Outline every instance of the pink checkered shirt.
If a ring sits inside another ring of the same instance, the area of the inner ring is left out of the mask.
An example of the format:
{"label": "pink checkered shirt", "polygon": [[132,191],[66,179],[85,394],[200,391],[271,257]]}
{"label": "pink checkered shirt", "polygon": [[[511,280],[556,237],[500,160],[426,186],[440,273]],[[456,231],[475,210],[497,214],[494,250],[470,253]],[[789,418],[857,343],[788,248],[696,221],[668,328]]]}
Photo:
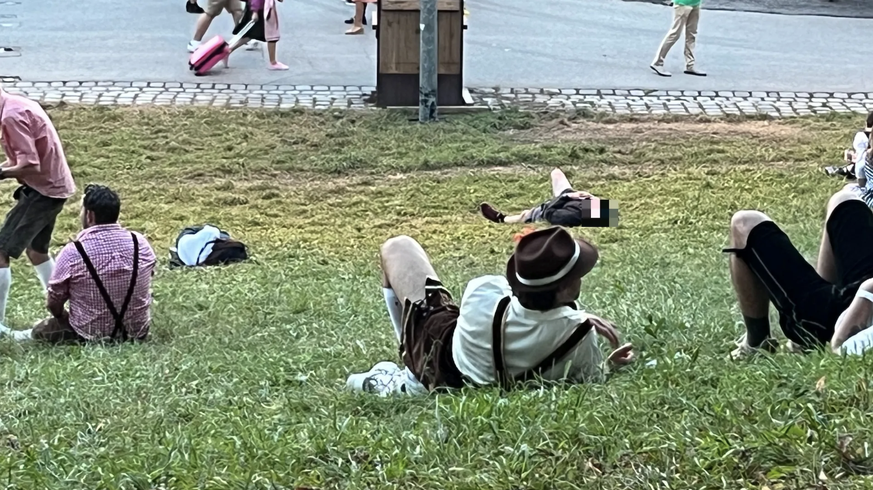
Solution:
{"label": "pink checkered shirt", "polygon": [[[55,268],[49,283],[49,301],[69,302],[69,319],[71,327],[86,340],[97,340],[108,338],[115,328],[115,322],[110,312],[75,245],[71,243],[64,247],[57,257]],[[130,285],[133,263],[133,242],[130,231],[117,224],[93,226],[80,232],[77,238],[94,266],[116,309],[119,313]],[[134,232],[139,242],[139,267],[137,283],[123,322],[130,338],[141,338],[147,335],[150,322],[151,282],[156,260],[153,250],[145,237]]]}

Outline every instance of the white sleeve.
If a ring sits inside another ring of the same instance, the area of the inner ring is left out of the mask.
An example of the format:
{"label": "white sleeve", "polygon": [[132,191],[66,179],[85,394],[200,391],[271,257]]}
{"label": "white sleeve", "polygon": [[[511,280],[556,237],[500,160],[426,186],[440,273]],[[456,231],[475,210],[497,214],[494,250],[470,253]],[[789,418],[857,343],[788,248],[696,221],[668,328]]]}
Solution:
{"label": "white sleeve", "polygon": [[600,349],[596,331],[593,328],[583,339],[574,351],[568,376],[573,382],[594,383],[599,383],[605,381],[605,373],[603,367],[603,354]]}
{"label": "white sleeve", "polygon": [[869,137],[863,132],[858,132],[855,136],[853,143],[853,148],[855,151],[856,158],[860,158],[861,154],[866,150],[869,142]]}
{"label": "white sleeve", "polygon": [[854,165],[854,169],[856,178],[866,177],[864,173],[865,167],[865,158],[859,158]]}

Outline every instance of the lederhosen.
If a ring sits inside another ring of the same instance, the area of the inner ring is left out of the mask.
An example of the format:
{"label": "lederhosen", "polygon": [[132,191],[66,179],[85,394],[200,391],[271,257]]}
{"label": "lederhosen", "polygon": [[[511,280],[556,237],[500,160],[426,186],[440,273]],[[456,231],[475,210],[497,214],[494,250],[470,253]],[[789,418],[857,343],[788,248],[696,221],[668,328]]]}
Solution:
{"label": "lederhosen", "polygon": [[[461,388],[474,382],[462,374],[455,364],[452,353],[452,341],[459,315],[459,308],[454,304],[450,292],[438,281],[427,277],[425,285],[425,299],[412,302],[407,299],[403,309],[403,335],[401,341],[400,354],[406,366],[429,391],[438,391]],[[508,389],[519,383],[530,381],[552,369],[559,361],[576,348],[592,327],[591,323],[587,320],[576,327],[566,341],[534,367],[516,376],[509,376],[506,371],[503,348],[503,334],[507,312],[512,296],[505,296],[497,305],[492,326],[494,363],[496,372],[495,378],[502,387]]]}
{"label": "lederhosen", "polygon": [[134,246],[133,266],[131,280],[127,293],[120,311],[116,309],[109,294],[104,285],[90,259],[86,253],[82,244],[78,241],[73,242],[75,247],[81,256],[107,307],[114,320],[115,324],[109,340],[115,340],[128,341],[128,334],[123,323],[124,317],[127,311],[137,283],[139,267],[139,243],[134,233],[130,232],[133,240]]}

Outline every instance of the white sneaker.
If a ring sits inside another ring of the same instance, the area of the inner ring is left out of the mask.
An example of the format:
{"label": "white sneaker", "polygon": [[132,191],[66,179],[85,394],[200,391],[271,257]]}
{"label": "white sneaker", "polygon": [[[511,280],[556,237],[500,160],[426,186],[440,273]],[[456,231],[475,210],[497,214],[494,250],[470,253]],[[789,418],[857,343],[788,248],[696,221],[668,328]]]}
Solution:
{"label": "white sneaker", "polygon": [[755,347],[749,345],[747,341],[747,337],[745,333],[736,343],[737,348],[731,352],[731,358],[734,360],[738,360],[752,356],[760,352],[774,353],[778,350],[779,344],[777,340],[772,338],[768,338],[759,345]]}
{"label": "white sneaker", "polygon": [[245,49],[248,51],[253,51],[258,50],[260,46],[259,45],[257,41],[251,41],[245,45]]}
{"label": "white sneaker", "polygon": [[358,391],[376,394],[383,397],[393,394],[402,394],[406,393],[406,372],[392,362],[385,361],[377,363],[369,372],[353,374],[348,377],[346,387],[354,391]]}
{"label": "white sneaker", "polygon": [[665,77],[671,77],[672,75],[669,71],[665,70],[663,66],[653,64],[649,66],[654,72],[660,76]]}
{"label": "white sneaker", "polygon": [[188,46],[187,48],[189,53],[194,53],[199,47],[201,43],[201,42],[196,41],[192,40],[193,41],[189,41]]}

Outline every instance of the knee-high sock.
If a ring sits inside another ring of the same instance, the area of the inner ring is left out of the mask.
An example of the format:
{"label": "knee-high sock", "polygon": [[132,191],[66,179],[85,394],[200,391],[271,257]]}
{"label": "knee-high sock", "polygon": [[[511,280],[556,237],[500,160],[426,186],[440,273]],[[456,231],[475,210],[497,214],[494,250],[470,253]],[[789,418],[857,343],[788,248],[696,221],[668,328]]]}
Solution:
{"label": "knee-high sock", "polygon": [[11,270],[8,266],[7,268],[0,268],[0,322],[5,322],[5,316],[8,296],[12,281]]}
{"label": "knee-high sock", "polygon": [[50,257],[49,260],[41,264],[33,266],[42,285],[44,290],[47,290],[49,282],[55,266],[55,261]]}

